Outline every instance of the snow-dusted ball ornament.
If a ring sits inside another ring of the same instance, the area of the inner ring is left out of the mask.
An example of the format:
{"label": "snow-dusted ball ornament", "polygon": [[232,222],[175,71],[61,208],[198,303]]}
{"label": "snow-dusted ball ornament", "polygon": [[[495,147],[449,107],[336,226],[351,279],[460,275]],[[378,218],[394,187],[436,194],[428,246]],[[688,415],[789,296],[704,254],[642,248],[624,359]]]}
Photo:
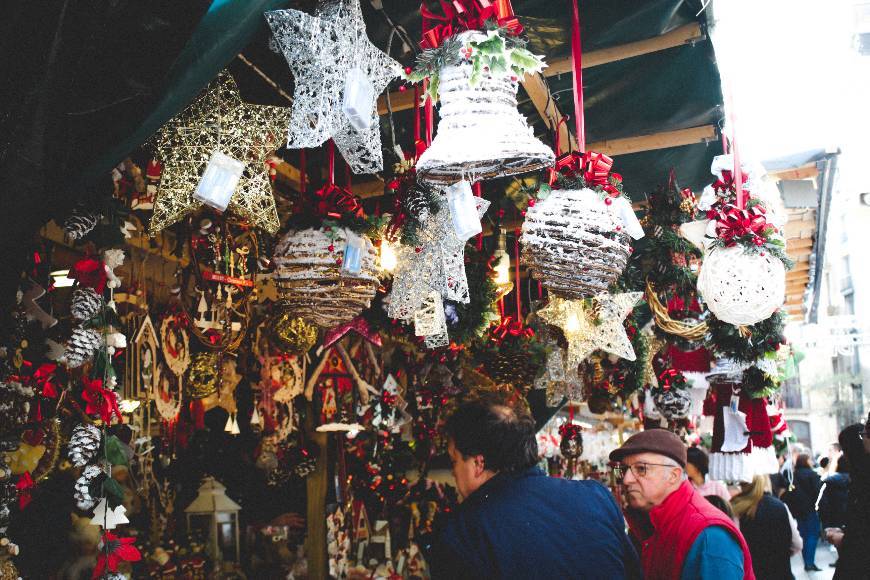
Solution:
{"label": "snow-dusted ball ornament", "polygon": [[[521,174],[552,166],[555,160],[553,151],[533,135],[533,131],[517,108],[518,77],[508,66],[504,72],[477,74],[471,62],[463,61],[458,64],[449,64],[441,68],[438,75],[439,109],[440,120],[433,143],[420,157],[416,165],[419,178],[429,182],[452,183],[465,179],[472,181]],[[487,35],[481,32],[471,31],[457,35],[462,44],[486,41]]]}
{"label": "snow-dusted ball ornament", "polygon": [[670,420],[684,419],[689,415],[692,404],[692,399],[690,391],[685,389],[669,388],[671,389],[660,389],[653,392],[653,399],[657,409],[665,419]]}
{"label": "snow-dusted ball ornament", "polygon": [[379,285],[377,252],[369,238],[343,229],[332,230],[330,235],[324,230],[316,229],[290,230],[276,245],[273,261],[275,265],[274,275],[280,295],[288,310],[311,324],[327,328],[349,321],[368,307],[375,296]]}
{"label": "snow-dusted ball ornament", "polygon": [[554,190],[546,197],[528,208],[522,228],[522,261],[527,264],[533,276],[551,291],[568,298],[583,298],[606,292],[611,284],[620,276],[626,266],[630,250],[629,238],[624,221],[619,212],[619,206],[592,189],[576,189]]}
{"label": "snow-dusted ball ornament", "polygon": [[754,253],[746,252],[742,246],[712,248],[705,257],[698,277],[697,288],[709,310],[720,320],[735,325],[753,325],[770,317],[783,304],[785,289],[785,267],[779,258],[763,252]]}

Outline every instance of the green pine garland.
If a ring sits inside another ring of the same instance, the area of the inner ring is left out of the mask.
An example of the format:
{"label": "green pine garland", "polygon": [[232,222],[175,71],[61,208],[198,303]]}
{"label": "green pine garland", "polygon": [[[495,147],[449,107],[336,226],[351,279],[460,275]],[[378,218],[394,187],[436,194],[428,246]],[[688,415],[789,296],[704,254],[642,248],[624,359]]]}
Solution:
{"label": "green pine garland", "polygon": [[762,358],[774,358],[780,345],[785,343],[783,332],[785,324],[785,314],[778,310],[770,317],[754,325],[746,327],[749,333],[749,337],[744,337],[736,326],[721,321],[711,314],[707,320],[708,325],[707,348],[717,356],[731,358],[741,362],[753,362]]}

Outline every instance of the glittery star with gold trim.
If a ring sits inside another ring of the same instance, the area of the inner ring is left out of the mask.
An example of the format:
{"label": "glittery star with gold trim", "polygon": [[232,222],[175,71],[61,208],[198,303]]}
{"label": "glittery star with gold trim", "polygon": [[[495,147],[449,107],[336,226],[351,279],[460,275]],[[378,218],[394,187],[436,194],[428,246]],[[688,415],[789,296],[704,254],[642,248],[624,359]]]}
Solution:
{"label": "glittery star with gold trim", "polygon": [[538,311],[538,315],[549,324],[559,327],[563,332],[568,343],[568,364],[574,366],[579,364],[596,350],[603,350],[624,359],[632,361],[636,358],[631,342],[626,333],[623,322],[643,294],[642,291],[610,295],[606,294],[598,295],[589,300],[569,300],[552,296],[547,306]]}
{"label": "glittery star with gold trim", "polygon": [[155,137],[157,153],[164,165],[148,231],[152,236],[199,208],[202,204],[193,198],[193,194],[213,152],[218,151],[247,164],[229,204],[228,210],[239,215],[254,225],[274,234],[280,226],[266,159],[275,149],[290,123],[290,108],[250,104],[242,101],[235,82],[228,72],[223,72],[183,111],[163,126]]}

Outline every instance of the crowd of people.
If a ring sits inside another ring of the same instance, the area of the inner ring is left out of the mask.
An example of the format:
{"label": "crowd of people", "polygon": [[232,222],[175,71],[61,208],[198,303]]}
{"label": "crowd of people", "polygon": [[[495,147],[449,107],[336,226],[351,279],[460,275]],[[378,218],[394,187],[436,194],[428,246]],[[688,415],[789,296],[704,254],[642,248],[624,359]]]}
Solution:
{"label": "crowd of people", "polygon": [[707,454],[697,446],[688,448],[676,434],[660,428],[636,433],[610,454],[617,484],[612,491],[597,481],[573,481],[549,477],[539,468],[535,426],[527,411],[500,401],[483,399],[464,404],[447,420],[446,431],[453,475],[463,502],[442,521],[428,551],[433,578],[602,578],[772,580],[793,578],[790,557],[801,551],[807,572],[819,571],[814,558],[821,537],[839,551],[834,579],[870,579],[870,421],[845,428],[821,475],[807,453],[784,458],[781,473],[757,476],[732,491],[724,483],[709,480]]}

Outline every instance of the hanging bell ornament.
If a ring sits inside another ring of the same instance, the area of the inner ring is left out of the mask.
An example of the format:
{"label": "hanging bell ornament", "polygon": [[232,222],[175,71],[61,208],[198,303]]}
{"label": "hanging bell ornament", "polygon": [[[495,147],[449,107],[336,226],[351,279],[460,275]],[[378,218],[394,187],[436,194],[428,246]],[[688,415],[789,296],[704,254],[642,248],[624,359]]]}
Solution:
{"label": "hanging bell ornament", "polygon": [[[534,136],[531,128],[517,109],[517,78],[510,72],[485,76],[477,83],[472,84],[473,65],[468,61],[442,67],[439,73],[440,117],[437,134],[432,144],[420,157],[417,164],[417,173],[424,182],[453,183],[463,178],[488,179],[525,173],[552,166],[555,160],[553,152]],[[486,35],[475,30],[457,35],[463,44],[487,39]]]}
{"label": "hanging bell ornament", "polygon": [[559,431],[561,437],[560,446],[560,450],[564,458],[570,460],[574,460],[580,457],[583,452],[583,447],[582,428],[577,424],[571,422],[567,422],[560,426]]}

